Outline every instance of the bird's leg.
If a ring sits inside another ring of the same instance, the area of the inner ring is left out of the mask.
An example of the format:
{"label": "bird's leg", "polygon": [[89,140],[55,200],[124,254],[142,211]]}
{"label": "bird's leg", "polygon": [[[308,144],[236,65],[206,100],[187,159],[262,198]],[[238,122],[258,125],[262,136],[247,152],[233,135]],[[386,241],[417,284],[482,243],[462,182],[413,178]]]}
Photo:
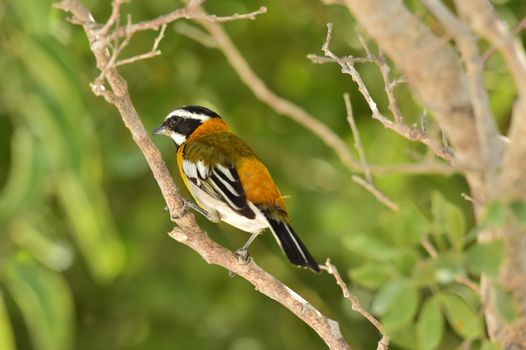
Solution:
{"label": "bird's leg", "polygon": [[250,261],[250,257],[248,253],[248,248],[254,240],[259,234],[259,232],[255,233],[252,233],[248,240],[247,241],[242,247],[235,251],[234,255],[241,261],[247,263]]}
{"label": "bird's leg", "polygon": [[184,199],[183,198],[184,206],[183,210],[187,208],[191,208],[197,212],[198,213],[202,215],[212,222],[217,223],[221,220],[220,214],[216,211],[214,210],[207,211],[202,208],[190,200]]}
{"label": "bird's leg", "polygon": [[[188,200],[184,198],[182,198],[183,203],[183,207],[179,215],[172,215],[171,218],[172,220],[176,220],[180,219],[186,210],[187,208],[191,208],[197,212],[205,217],[212,222],[216,223],[220,222],[221,218],[220,213],[215,210],[207,211],[202,208],[190,200]],[[165,206],[163,210],[163,211],[167,211],[169,210],[167,206]]]}

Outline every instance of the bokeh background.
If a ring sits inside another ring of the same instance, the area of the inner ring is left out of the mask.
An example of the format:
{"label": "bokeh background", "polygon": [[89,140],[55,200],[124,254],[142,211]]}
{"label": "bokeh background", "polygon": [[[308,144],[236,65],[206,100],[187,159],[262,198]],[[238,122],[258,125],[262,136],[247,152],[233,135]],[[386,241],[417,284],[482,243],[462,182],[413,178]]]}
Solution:
{"label": "bokeh background", "polygon": [[[0,3],[0,349],[60,350],[65,349],[216,349],[240,350],[325,348],[314,332],[284,308],[258,293],[248,283],[215,266],[208,266],[197,254],[167,237],[171,225],[158,189],[145,162],[114,108],[92,94],[87,84],[98,74],[82,30],[64,21],[64,14],[52,8],[49,0],[5,0]],[[329,256],[367,308],[374,310],[394,336],[392,349],[451,349],[470,339],[475,349],[486,345],[477,294],[455,281],[460,275],[477,281],[478,273],[492,271],[499,265],[499,246],[481,247],[473,243],[471,209],[460,194],[468,189],[460,176],[391,174],[376,177],[378,187],[399,204],[402,212],[394,214],[351,181],[351,175],[332,151],[310,132],[258,101],[240,80],[219,51],[204,46],[183,35],[194,22],[182,20],[170,25],[161,46],[162,56],[121,68],[137,109],[148,129],[158,126],[168,112],[185,104],[202,104],[215,110],[251,145],[270,170],[286,199],[297,232],[321,263]],[[251,11],[265,5],[270,10],[256,20],[227,23],[225,28],[258,75],[277,93],[303,107],[336,132],[352,149],[353,139],[346,121],[342,93],[351,92],[354,111],[369,162],[384,165],[423,161],[425,149],[390,132],[372,120],[368,109],[349,76],[342,75],[337,65],[314,65],[305,58],[308,53],[319,53],[328,22],[334,22],[333,50],[340,54],[362,54],[355,32],[361,30],[343,7],[325,5],[318,1],[276,0],[250,2],[231,0],[205,3],[209,12],[221,15]],[[353,311],[330,276],[297,269],[287,262],[270,234],[262,236],[250,249],[251,256],[261,265],[339,323],[353,349],[372,349],[380,337],[370,324]],[[515,91],[498,55],[487,63],[486,80],[499,126],[505,131]],[[123,7],[137,21],[153,18],[182,5],[176,1],[135,1]],[[196,218],[213,239],[236,250],[248,236],[224,224],[212,224],[200,217]],[[377,66],[363,64],[359,69],[382,110],[386,112],[386,100]],[[526,3],[520,0],[494,1],[500,14],[513,26],[526,14]],[[404,85],[396,91],[403,111],[410,123],[418,122],[422,111]],[[125,57],[149,50],[156,33],[138,33],[124,53]],[[102,21],[110,14],[109,1],[85,0],[97,20]],[[175,169],[173,144],[165,138],[155,140],[171,169]],[[437,32],[444,31],[415,0],[406,3]],[[432,260],[419,243],[427,238],[438,247],[439,257]],[[465,315],[459,328],[455,313]],[[488,263],[486,256],[498,256]]]}

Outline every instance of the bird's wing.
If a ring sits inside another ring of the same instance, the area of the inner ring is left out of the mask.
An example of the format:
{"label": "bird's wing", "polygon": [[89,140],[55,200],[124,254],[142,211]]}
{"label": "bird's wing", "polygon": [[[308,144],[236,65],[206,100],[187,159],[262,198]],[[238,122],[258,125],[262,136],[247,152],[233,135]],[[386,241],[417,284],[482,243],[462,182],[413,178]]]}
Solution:
{"label": "bird's wing", "polygon": [[216,163],[212,165],[206,165],[204,160],[193,161],[189,159],[183,159],[182,164],[182,170],[189,180],[209,195],[227,204],[231,209],[244,216],[251,219],[255,218],[255,213],[249,206],[247,201],[245,192],[241,183],[238,173],[233,165],[226,162]]}

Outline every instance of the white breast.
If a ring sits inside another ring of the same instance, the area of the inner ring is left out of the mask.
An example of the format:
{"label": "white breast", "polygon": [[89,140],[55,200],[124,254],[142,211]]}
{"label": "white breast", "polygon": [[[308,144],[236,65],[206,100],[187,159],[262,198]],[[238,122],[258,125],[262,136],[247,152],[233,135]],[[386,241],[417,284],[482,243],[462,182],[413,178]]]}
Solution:
{"label": "white breast", "polygon": [[196,200],[208,211],[217,211],[221,218],[221,220],[241,230],[252,233],[258,233],[267,227],[269,227],[269,224],[265,217],[262,213],[254,204],[249,201],[248,203],[249,207],[253,210],[256,215],[254,219],[250,219],[234,211],[225,203],[209,195],[192,182],[189,182],[190,187],[190,191]]}

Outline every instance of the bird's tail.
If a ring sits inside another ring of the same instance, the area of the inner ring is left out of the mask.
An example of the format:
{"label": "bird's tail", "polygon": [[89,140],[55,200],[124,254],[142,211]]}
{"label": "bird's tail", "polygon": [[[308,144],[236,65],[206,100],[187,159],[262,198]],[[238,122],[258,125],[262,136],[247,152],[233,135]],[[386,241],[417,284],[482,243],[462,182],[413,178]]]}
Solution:
{"label": "bird's tail", "polygon": [[309,252],[305,246],[296,234],[290,224],[280,219],[275,218],[266,211],[262,211],[270,225],[271,230],[278,243],[291,263],[297,266],[308,268],[316,272],[321,272],[318,264]]}

